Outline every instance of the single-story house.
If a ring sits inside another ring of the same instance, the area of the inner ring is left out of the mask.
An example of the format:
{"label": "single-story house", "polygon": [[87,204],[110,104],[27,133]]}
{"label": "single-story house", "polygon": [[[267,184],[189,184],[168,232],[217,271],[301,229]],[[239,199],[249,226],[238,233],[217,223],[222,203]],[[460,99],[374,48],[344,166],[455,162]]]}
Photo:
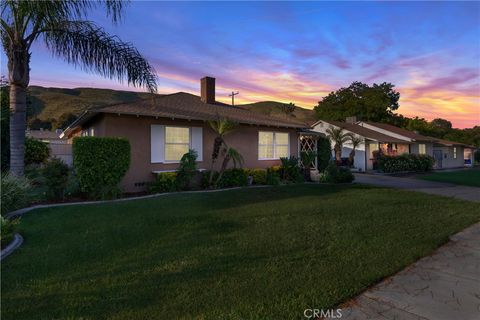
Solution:
{"label": "single-story house", "polygon": [[154,179],[154,173],[176,170],[182,155],[192,149],[198,152],[198,169],[210,170],[212,149],[216,135],[207,121],[222,119],[227,119],[238,124],[236,129],[223,138],[229,146],[236,149],[244,158],[244,168],[266,168],[280,164],[280,157],[297,156],[301,148],[299,141],[310,139],[311,133],[305,135],[299,131],[309,126],[293,118],[273,117],[253,112],[244,108],[217,102],[215,98],[215,78],[205,77],[200,80],[201,94],[199,96],[183,92],[165,95],[156,95],[141,101],[107,106],[88,110],[73,122],[63,133],[70,141],[76,136],[124,137],[129,140],[131,147],[131,165],[121,183],[121,187],[128,192],[140,191],[145,187],[145,183]]}
{"label": "single-story house", "polygon": [[[328,120],[320,120],[312,125],[312,130],[327,135],[327,129],[331,127],[336,128],[342,128],[346,134],[352,134],[363,139],[362,143],[356,147],[353,167],[361,171],[365,171],[373,169],[373,152],[383,149],[384,153],[394,155],[404,153],[409,151],[409,145],[405,140],[398,138],[360,126],[352,122],[343,122]],[[341,158],[347,158],[352,150],[353,146],[349,141],[343,144]],[[333,150],[335,143],[331,140],[332,158],[335,156]]]}
{"label": "single-story house", "polygon": [[[473,163],[473,156],[475,147],[465,144],[427,136],[421,135],[415,132],[400,128],[389,124],[368,122],[358,122],[358,125],[380,132],[404,139],[410,142],[410,153],[419,154],[427,154],[433,157],[435,161],[434,168],[436,169],[459,168]],[[465,155],[470,158],[466,161]]]}
{"label": "single-story house", "polygon": [[[457,168],[473,163],[473,153],[474,147],[464,144],[422,135],[415,132],[400,128],[389,124],[370,122],[356,121],[355,117],[346,118],[347,122],[342,122],[327,120],[321,120],[312,125],[312,130],[325,134],[328,127],[341,128],[347,133],[360,137],[363,141],[356,149],[354,163],[354,167],[360,171],[366,171],[374,169],[375,156],[375,152],[381,151],[384,154],[390,155],[411,154],[426,154],[431,156],[435,159],[434,169]],[[347,158],[353,148],[350,142],[347,142],[343,145],[342,152],[342,157]],[[469,157],[468,161],[464,161],[464,154]],[[331,144],[332,150],[335,144],[332,140]]]}

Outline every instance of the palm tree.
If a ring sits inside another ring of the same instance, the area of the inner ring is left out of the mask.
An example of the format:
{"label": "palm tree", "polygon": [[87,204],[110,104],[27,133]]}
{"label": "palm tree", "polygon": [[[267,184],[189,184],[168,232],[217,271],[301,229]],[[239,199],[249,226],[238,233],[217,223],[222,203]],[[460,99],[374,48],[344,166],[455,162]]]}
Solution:
{"label": "palm tree", "polygon": [[222,177],[230,161],[233,161],[234,168],[236,168],[238,164],[240,168],[241,167],[242,167],[244,160],[242,155],[236,150],[230,147],[226,147],[227,149],[226,148],[224,159],[222,163],[221,169],[217,178],[214,185],[216,187],[221,180]]}
{"label": "palm tree", "polygon": [[354,161],[355,151],[358,146],[363,142],[363,139],[361,137],[357,136],[352,133],[353,134],[348,134],[348,137],[349,141],[352,145],[352,149],[349,155],[349,162],[350,166],[352,166],[354,165]]}
{"label": "palm tree", "polygon": [[313,151],[302,151],[300,155],[301,155],[301,160],[303,167],[304,173],[304,177],[306,181],[311,181],[311,171],[310,173],[311,166],[317,156],[317,152]]}
{"label": "palm tree", "polygon": [[62,57],[68,62],[81,67],[85,70],[95,72],[105,77],[122,81],[126,80],[128,84],[145,87],[151,92],[156,92],[156,76],[153,68],[131,44],[122,41],[115,36],[111,36],[91,21],[85,20],[88,11],[102,6],[106,11],[106,15],[115,23],[121,18],[125,2],[118,0],[92,1],[86,0],[49,0],[35,1],[13,0],[1,0],[1,35],[3,48],[8,59],[8,67],[10,91],[10,146],[11,150],[10,163],[11,173],[18,175],[23,175],[24,169],[24,147],[26,120],[26,91],[29,84],[31,47],[36,40],[43,41],[48,49],[56,56]]}
{"label": "palm tree", "polygon": [[341,160],[341,156],[343,145],[344,143],[348,141],[348,134],[344,133],[342,128],[337,128],[331,127],[326,130],[326,132],[330,140],[334,143],[334,148],[335,156],[337,163],[342,161]]}
{"label": "palm tree", "polygon": [[217,135],[214,141],[213,149],[212,154],[209,181],[209,186],[211,186],[213,178],[214,171],[214,165],[219,157],[220,153],[225,154],[227,153],[228,149],[224,140],[224,136],[232,131],[236,128],[237,124],[227,119],[223,119],[217,116],[216,120],[209,121],[210,126]]}

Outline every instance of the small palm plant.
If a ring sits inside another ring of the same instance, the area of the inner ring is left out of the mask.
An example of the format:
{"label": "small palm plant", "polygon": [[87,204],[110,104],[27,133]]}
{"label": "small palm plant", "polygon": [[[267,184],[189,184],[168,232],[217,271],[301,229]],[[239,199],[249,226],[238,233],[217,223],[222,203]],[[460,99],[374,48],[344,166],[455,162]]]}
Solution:
{"label": "small palm plant", "polygon": [[344,132],[342,128],[337,128],[331,127],[326,130],[327,134],[330,140],[330,141],[334,143],[334,148],[335,156],[337,163],[341,163],[341,155],[344,142],[345,144],[349,139],[348,134],[344,133]]}
{"label": "small palm plant", "polygon": [[352,168],[354,164],[355,151],[358,146],[362,143],[363,143],[363,139],[360,137],[353,134],[350,134],[348,135],[349,141],[352,145],[352,149],[349,155],[349,163]]}
{"label": "small palm plant", "polygon": [[214,172],[214,166],[219,157],[221,153],[226,155],[228,152],[228,148],[224,140],[224,136],[232,131],[236,128],[237,124],[227,119],[223,119],[219,117],[215,120],[209,121],[210,126],[217,135],[214,140],[213,151],[212,151],[210,172],[209,181],[209,186],[213,185],[212,184]]}
{"label": "small palm plant", "polygon": [[306,181],[311,181],[311,174],[310,169],[312,164],[315,160],[317,153],[314,151],[304,151],[299,155],[301,155],[301,159],[303,167],[304,173],[304,177]]}
{"label": "small palm plant", "polygon": [[236,150],[230,147],[227,147],[225,154],[224,159],[222,163],[221,169],[217,178],[215,182],[215,186],[218,186],[219,182],[220,182],[223,175],[228,166],[229,162],[232,161],[235,169],[237,166],[242,167],[244,160],[242,155]]}

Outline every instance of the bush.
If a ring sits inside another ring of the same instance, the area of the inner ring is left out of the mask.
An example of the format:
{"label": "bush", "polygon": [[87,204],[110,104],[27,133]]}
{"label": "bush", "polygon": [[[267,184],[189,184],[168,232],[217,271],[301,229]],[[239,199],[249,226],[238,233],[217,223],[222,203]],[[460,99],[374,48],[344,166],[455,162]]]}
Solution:
{"label": "bush", "polygon": [[76,137],[73,141],[73,161],[79,183],[82,191],[88,193],[90,197],[103,199],[116,197],[120,192],[118,185],[130,166],[130,145],[127,139],[122,138],[102,137]]}
{"label": "bush", "polygon": [[354,176],[348,168],[344,167],[338,167],[335,162],[331,161],[329,164],[325,169],[320,179],[321,182],[330,183],[347,183],[352,182],[355,178]]}
{"label": "bush", "polygon": [[173,192],[178,190],[177,177],[177,173],[173,172],[165,172],[161,173],[158,173],[155,181],[149,184],[148,189],[150,193],[156,193]]}
{"label": "bush", "polygon": [[474,153],[474,159],[475,163],[478,163],[476,164],[480,163],[480,148],[478,151],[477,149]]}
{"label": "bush", "polygon": [[378,159],[377,163],[378,169],[386,173],[403,172],[424,172],[432,170],[434,162],[433,156],[425,155],[407,154],[403,154],[399,156],[395,156],[381,155]]}
{"label": "bush", "polygon": [[247,174],[251,176],[253,180],[253,184],[261,185],[265,185],[267,182],[267,170],[263,169],[250,169]]}
{"label": "bush", "polygon": [[177,185],[180,190],[188,190],[191,188],[191,184],[192,180],[196,174],[197,170],[196,162],[197,156],[197,152],[193,150],[189,150],[189,152],[183,155],[180,161],[179,170],[178,168],[176,177],[177,181]]}
{"label": "bush", "polygon": [[75,173],[74,170],[69,170],[68,179],[68,181],[65,190],[65,196],[68,197],[74,197],[79,195],[81,191],[80,188],[79,182]]}
{"label": "bush", "polygon": [[62,160],[57,158],[54,158],[47,162],[43,170],[43,175],[45,179],[45,183],[47,188],[47,192],[46,194],[49,199],[59,200],[64,198],[69,176],[69,168]]}
{"label": "bush", "polygon": [[3,249],[4,248],[13,241],[14,236],[17,230],[20,219],[15,219],[11,220],[0,217],[0,223],[1,227],[0,240],[1,248]]}
{"label": "bush", "polygon": [[21,208],[27,205],[28,195],[30,188],[30,182],[26,179],[22,177],[18,177],[12,174],[8,173],[2,173],[1,178],[1,214],[4,215],[10,212]]}
{"label": "bush", "polygon": [[319,137],[318,141],[317,142],[317,159],[318,163],[317,165],[319,172],[323,172],[330,162],[332,157],[331,145],[329,139],[325,137]]}
{"label": "bush", "polygon": [[25,142],[25,156],[24,161],[25,165],[38,164],[45,163],[48,158],[50,154],[50,151],[47,143],[41,141],[36,139],[26,137]]}
{"label": "bush", "polygon": [[299,161],[297,157],[293,156],[289,156],[291,157],[286,157],[280,158],[280,159],[282,163],[280,173],[281,171],[281,177],[284,181],[297,183],[299,182],[303,182],[304,180],[303,173],[302,175],[302,170],[299,165]]}
{"label": "bush", "polygon": [[[248,185],[248,176],[249,170],[238,168],[232,168],[224,171],[224,172],[219,182],[216,187],[219,188],[224,188],[233,187],[244,186]],[[208,183],[210,175],[210,171],[204,171],[202,178],[202,187],[207,188],[209,187]],[[213,179],[215,182],[218,177],[219,173],[214,171],[213,175]]]}

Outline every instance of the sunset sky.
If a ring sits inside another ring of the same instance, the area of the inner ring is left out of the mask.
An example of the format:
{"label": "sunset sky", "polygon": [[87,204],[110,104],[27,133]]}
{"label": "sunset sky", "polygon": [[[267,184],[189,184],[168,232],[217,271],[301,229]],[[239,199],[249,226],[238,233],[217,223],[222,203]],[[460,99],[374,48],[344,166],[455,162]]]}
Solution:
{"label": "sunset sky", "polygon": [[[392,82],[401,94],[399,113],[431,119],[438,117],[447,119],[460,128],[480,125],[480,2],[430,2],[422,3],[400,2],[337,2],[333,3],[255,2],[226,3],[218,2],[131,2],[121,25],[114,26],[101,13],[95,13],[90,17],[109,32],[134,44],[151,63],[158,73],[160,94],[183,91],[199,94],[199,78],[208,75],[217,78],[217,100],[228,102],[228,91],[239,91],[238,103],[268,100],[291,102],[310,109],[325,95],[354,81],[371,83]],[[112,80],[108,80],[75,68],[52,56],[39,42],[32,50],[31,84],[54,87],[94,87],[135,90]],[[2,74],[6,74],[5,56],[2,56]]]}

